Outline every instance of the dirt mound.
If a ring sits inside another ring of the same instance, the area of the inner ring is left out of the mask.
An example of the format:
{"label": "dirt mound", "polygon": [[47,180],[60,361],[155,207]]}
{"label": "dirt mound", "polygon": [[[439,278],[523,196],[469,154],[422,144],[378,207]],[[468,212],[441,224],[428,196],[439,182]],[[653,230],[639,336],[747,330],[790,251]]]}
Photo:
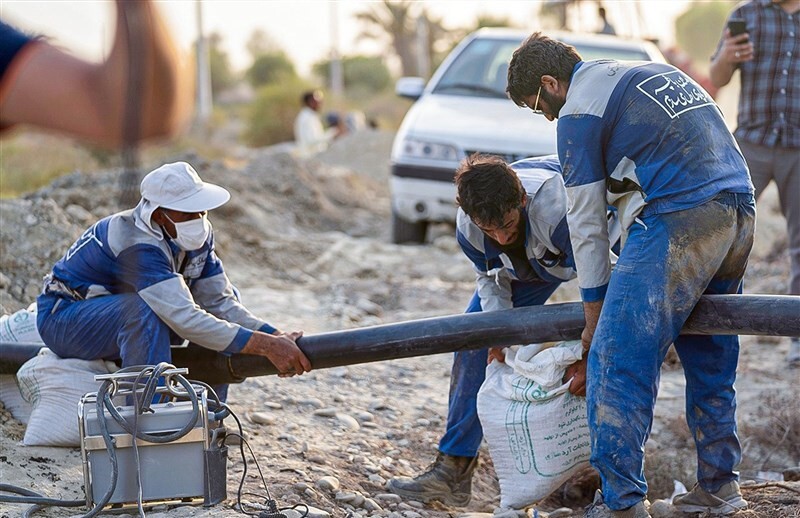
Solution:
{"label": "dirt mound", "polygon": [[[224,185],[233,194],[230,202],[211,213],[210,217],[217,231],[220,255],[234,263],[254,265],[277,272],[296,262],[298,257],[315,257],[337,240],[326,233],[338,232],[354,236],[380,237],[386,233],[385,217],[388,213],[387,177],[375,173],[363,174],[340,165],[326,165],[315,159],[306,162],[277,147],[253,151],[250,160],[237,169],[222,162],[208,162],[191,155],[174,159],[190,161],[204,180]],[[19,199],[3,201],[0,211],[0,236],[4,251],[0,256],[0,309],[10,312],[25,306],[34,299],[40,288],[40,281],[82,231],[98,219],[126,208],[118,202],[122,193],[119,170],[110,170],[94,173],[74,173],[61,177],[48,186]],[[387,162],[388,152],[386,140],[373,140],[370,148],[376,161],[381,141],[384,155],[379,164]],[[344,157],[350,154],[334,149],[330,153]],[[364,170],[386,170],[381,166]],[[355,146],[352,136],[349,146]]]}
{"label": "dirt mound", "polygon": [[0,310],[11,312],[26,306],[33,301],[40,291],[42,278],[64,252],[66,247],[84,230],[82,224],[76,221],[85,210],[76,205],[61,205],[54,200],[49,198],[3,200],[0,204],[0,242],[3,248],[0,257]]}

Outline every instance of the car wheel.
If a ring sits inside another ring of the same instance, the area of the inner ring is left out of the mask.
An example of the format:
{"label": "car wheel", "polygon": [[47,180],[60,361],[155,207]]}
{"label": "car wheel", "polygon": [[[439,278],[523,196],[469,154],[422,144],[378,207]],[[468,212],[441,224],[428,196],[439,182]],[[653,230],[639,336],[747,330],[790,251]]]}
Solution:
{"label": "car wheel", "polygon": [[415,222],[411,222],[404,219],[392,211],[392,242],[398,244],[408,243],[417,244],[424,243],[428,226],[428,222],[423,220]]}

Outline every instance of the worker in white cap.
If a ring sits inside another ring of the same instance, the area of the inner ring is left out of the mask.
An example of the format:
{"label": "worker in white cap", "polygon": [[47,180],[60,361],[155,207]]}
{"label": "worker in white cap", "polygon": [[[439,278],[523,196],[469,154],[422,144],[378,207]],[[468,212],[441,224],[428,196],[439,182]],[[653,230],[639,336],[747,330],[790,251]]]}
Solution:
{"label": "worker in white cap", "polygon": [[310,362],[294,342],[303,332],[283,333],[253,314],[242,305],[214,250],[214,234],[206,213],[228,202],[231,194],[222,187],[202,181],[191,166],[183,161],[164,165],[149,173],[141,183],[141,199],[137,207],[101,219],[82,234],[45,278],[43,292],[38,298],[38,328],[44,342],[56,355],[66,358],[121,360],[122,367],[171,362],[170,345],[176,336],[206,348],[222,352],[262,355],[272,362],[283,377],[311,370]]}

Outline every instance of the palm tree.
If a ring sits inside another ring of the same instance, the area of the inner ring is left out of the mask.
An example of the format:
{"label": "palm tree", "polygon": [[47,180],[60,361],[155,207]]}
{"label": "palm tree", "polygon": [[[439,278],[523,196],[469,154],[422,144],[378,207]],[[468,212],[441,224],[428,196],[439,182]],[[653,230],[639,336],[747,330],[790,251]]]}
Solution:
{"label": "palm tree", "polygon": [[358,37],[380,41],[384,40],[388,37],[391,47],[400,60],[403,76],[413,76],[419,74],[418,63],[415,52],[417,16],[419,3],[411,0],[392,1],[384,0],[382,2],[373,4],[365,11],[359,12],[353,15],[365,26]]}
{"label": "palm tree", "polygon": [[[367,10],[354,14],[364,27],[358,37],[386,42],[400,60],[402,76],[415,76],[426,75],[437,66],[455,45],[472,30],[464,27],[454,29],[445,27],[442,17],[437,17],[424,8],[423,3],[416,0],[383,0],[372,4]],[[477,21],[473,30],[485,26],[512,26],[507,18],[482,15]],[[428,70],[420,70],[421,63],[428,63]],[[423,55],[424,59],[420,59],[420,45],[424,45]],[[418,32],[424,26],[425,37],[421,37]]]}

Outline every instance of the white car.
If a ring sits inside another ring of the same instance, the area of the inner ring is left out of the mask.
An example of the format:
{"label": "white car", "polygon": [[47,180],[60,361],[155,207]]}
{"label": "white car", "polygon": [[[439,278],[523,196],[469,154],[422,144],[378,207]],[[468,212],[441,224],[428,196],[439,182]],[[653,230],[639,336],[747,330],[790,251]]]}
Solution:
{"label": "white car", "polygon": [[[422,78],[401,78],[395,87],[398,95],[416,100],[404,119],[394,141],[391,157],[392,241],[396,243],[424,243],[428,224],[432,222],[454,222],[456,216],[454,173],[462,159],[475,152],[498,155],[510,162],[523,158],[556,153],[556,123],[518,107],[505,95],[508,63],[513,52],[530,33],[524,31],[488,27],[469,34],[447,57],[426,85]],[[657,47],[649,42],[594,34],[552,33],[552,37],[573,45],[585,60],[608,58],[623,60],[665,61]]]}

